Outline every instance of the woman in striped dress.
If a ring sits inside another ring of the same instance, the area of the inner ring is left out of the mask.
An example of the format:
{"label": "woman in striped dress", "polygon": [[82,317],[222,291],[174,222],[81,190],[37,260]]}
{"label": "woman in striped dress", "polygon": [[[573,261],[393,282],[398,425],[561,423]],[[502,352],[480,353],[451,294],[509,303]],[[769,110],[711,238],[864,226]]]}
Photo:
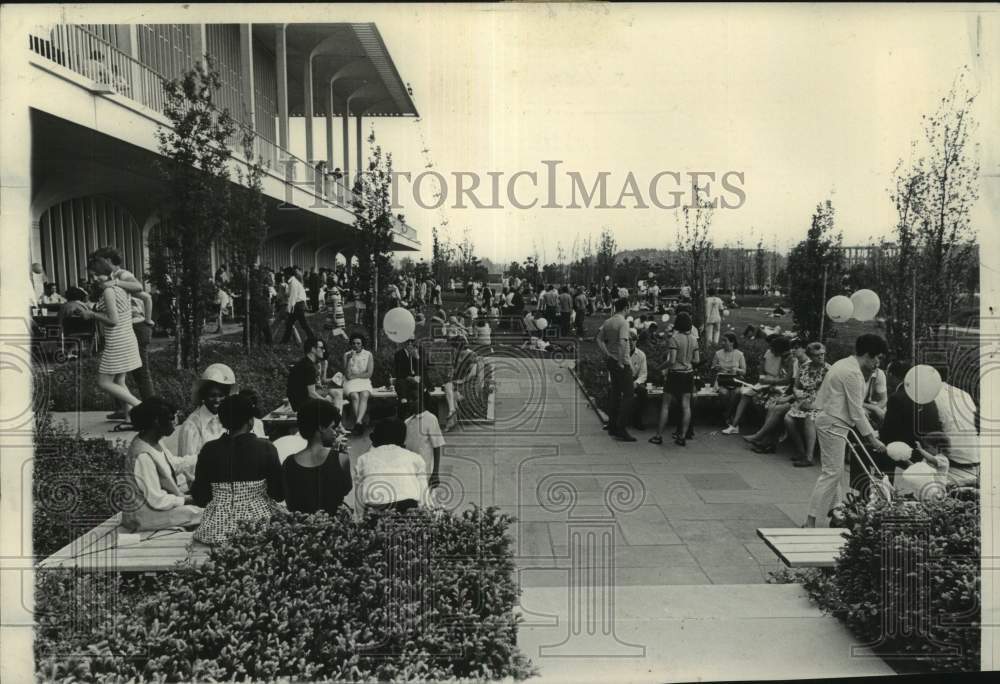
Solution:
{"label": "woman in striped dress", "polygon": [[130,392],[125,382],[126,374],[142,367],[137,340],[131,322],[131,296],[111,279],[114,268],[108,260],[100,257],[91,257],[88,261],[88,270],[92,278],[103,290],[99,304],[103,304],[103,313],[88,310],[83,317],[100,321],[104,344],[98,371],[98,387],[120,402],[124,402],[130,407],[136,407],[142,402]]}

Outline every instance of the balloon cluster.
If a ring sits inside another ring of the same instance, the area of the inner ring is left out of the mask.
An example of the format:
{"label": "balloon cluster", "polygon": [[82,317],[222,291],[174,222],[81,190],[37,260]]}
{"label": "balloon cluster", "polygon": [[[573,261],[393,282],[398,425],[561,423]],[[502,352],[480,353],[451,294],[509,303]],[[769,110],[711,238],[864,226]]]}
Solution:
{"label": "balloon cluster", "polygon": [[852,318],[861,321],[869,321],[874,319],[880,310],[880,299],[874,291],[867,289],[855,291],[850,297],[839,295],[830,298],[826,305],[826,314],[835,322],[842,323]]}

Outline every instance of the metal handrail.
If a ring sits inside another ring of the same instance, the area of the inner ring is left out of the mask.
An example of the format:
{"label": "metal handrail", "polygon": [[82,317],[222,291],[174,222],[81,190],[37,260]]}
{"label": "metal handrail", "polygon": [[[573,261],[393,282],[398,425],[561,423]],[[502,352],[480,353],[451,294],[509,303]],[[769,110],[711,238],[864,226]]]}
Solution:
{"label": "metal handrail", "polygon": [[[29,50],[93,81],[102,87],[129,98],[161,114],[165,114],[167,99],[166,84],[170,79],[116,47],[101,37],[78,25],[60,24],[52,27],[47,38],[29,33]],[[227,141],[228,147],[242,154],[242,133],[248,130],[253,134],[256,154],[262,158],[265,166],[276,172],[284,172],[285,180],[314,186],[314,192],[327,204],[353,211],[354,193],[343,183],[328,179],[323,183],[317,183],[315,166],[286,150],[241,122],[236,120],[237,129]]]}

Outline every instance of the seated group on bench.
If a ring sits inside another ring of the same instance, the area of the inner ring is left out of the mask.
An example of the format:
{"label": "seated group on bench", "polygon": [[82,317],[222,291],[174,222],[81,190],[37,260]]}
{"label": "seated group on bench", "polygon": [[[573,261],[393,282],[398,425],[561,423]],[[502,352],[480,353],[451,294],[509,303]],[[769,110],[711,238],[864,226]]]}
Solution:
{"label": "seated group on bench", "polygon": [[[400,417],[376,422],[371,434],[372,449],[360,456],[352,474],[346,432],[340,428],[340,412],[329,400],[309,398],[298,406],[298,449],[281,457],[276,445],[255,433],[257,402],[252,392],[227,393],[227,384],[203,380],[199,389],[201,408],[212,406],[211,419],[204,422],[220,428],[221,434],[196,433],[204,438],[194,459],[173,456],[162,442],[174,432],[177,408],[159,397],[149,398],[131,410],[130,419],[138,431],[128,451],[128,464],[140,497],[139,505],[123,514],[123,526],[132,531],[196,526],[193,539],[206,544],[218,544],[230,539],[242,522],[266,518],[284,510],[312,513],[323,510],[332,515],[345,508],[345,498],[355,490],[358,511],[373,510],[403,511],[431,505],[430,489],[437,485],[441,446],[445,445],[435,415],[422,409],[419,393],[404,394]],[[226,393],[218,402],[214,400],[219,391]]]}

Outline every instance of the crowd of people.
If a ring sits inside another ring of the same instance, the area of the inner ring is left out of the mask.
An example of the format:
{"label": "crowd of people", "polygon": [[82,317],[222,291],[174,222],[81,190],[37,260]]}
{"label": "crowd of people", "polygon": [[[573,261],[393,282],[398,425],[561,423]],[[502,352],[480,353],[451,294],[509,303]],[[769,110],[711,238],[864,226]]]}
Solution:
{"label": "crowd of people", "polygon": [[[315,390],[316,379],[290,374],[289,386],[308,381],[314,393],[296,398],[296,433],[271,441],[264,436],[257,396],[250,390],[236,391],[237,381],[231,369],[219,363],[206,369],[193,391],[197,408],[177,427],[178,408],[159,397],[150,397],[130,409],[130,420],[137,432],[128,450],[128,466],[141,502],[126,513],[123,524],[134,531],[183,526],[195,528],[194,539],[207,544],[219,544],[230,538],[242,523],[267,517],[284,510],[335,515],[351,507],[359,516],[368,511],[403,511],[434,506],[431,490],[439,484],[440,452],[445,443],[436,415],[428,409],[419,390],[403,390],[399,414],[375,422],[369,435],[371,446],[352,463],[348,437],[336,399]],[[165,441],[177,430],[177,455],[169,451]],[[314,344],[305,357],[315,366],[319,361]]]}

